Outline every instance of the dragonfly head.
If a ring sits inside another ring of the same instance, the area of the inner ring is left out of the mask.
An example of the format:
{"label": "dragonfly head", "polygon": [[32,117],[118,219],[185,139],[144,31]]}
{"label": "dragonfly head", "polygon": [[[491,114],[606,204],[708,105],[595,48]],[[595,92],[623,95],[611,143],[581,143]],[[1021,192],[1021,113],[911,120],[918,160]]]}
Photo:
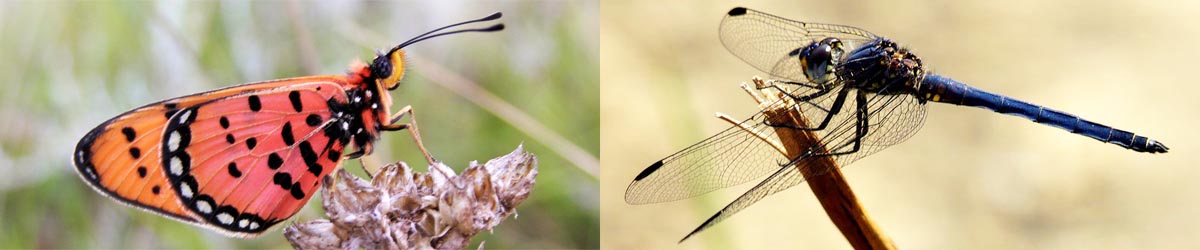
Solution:
{"label": "dragonfly head", "polygon": [[838,38],[829,37],[820,41],[812,43],[799,51],[798,56],[805,75],[808,80],[814,83],[823,84],[833,81],[836,75],[835,72],[836,66],[844,51],[844,45]]}

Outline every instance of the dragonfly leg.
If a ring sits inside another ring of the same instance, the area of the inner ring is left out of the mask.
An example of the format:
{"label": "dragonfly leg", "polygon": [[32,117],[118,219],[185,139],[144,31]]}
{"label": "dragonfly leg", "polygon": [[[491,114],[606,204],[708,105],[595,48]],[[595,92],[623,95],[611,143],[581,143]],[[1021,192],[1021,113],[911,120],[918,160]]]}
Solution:
{"label": "dragonfly leg", "polygon": [[[780,83],[784,84],[795,85],[810,88],[823,88],[823,85],[816,85],[790,81],[784,81],[772,80],[773,83]],[[762,89],[773,87],[774,86],[762,86],[764,87],[759,87],[760,91]],[[776,84],[771,84],[774,85]]]}
{"label": "dragonfly leg", "polygon": [[794,85],[798,85],[810,88],[818,89],[818,91],[804,96],[797,96],[793,94],[789,91],[781,87],[777,84],[772,84],[768,86],[757,87],[759,90],[767,88],[773,88],[792,99],[796,102],[807,102],[817,97],[823,96],[829,93],[832,89],[825,85],[810,85],[802,83],[786,81],[780,81],[777,83],[789,84]]}
{"label": "dragonfly leg", "polygon": [[[847,96],[849,93],[849,89],[842,89],[837,95],[833,104],[827,114],[822,120],[816,127],[801,128],[794,125],[788,124],[773,124],[768,121],[763,121],[764,125],[775,127],[782,127],[800,130],[823,130],[828,124],[834,116],[840,112]],[[827,92],[827,90],[823,92]]]}
{"label": "dragonfly leg", "polygon": [[856,110],[856,123],[855,134],[851,148],[847,151],[838,152],[818,153],[809,156],[836,156],[856,153],[860,150],[862,139],[866,136],[869,131],[869,111],[865,93],[859,92],[856,96],[857,107]]}

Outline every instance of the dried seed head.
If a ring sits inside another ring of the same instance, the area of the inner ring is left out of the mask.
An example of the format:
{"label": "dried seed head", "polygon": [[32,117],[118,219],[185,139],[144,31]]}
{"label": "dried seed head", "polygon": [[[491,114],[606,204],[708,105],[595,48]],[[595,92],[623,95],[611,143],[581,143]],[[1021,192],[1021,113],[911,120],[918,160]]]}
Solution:
{"label": "dried seed head", "polygon": [[481,166],[474,162],[459,176],[451,169],[440,162],[430,167],[428,173],[414,173],[403,161],[387,165],[369,182],[342,170],[336,173],[336,180],[327,175],[322,189],[323,206],[329,219],[321,219],[292,225],[284,230],[284,235],[296,249],[328,249],[332,248],[353,249],[363,248],[372,249],[461,249],[466,247],[473,236],[482,231],[491,229],[516,212],[514,208],[528,197],[533,187],[537,173],[537,158],[519,146],[512,153],[493,159]]}

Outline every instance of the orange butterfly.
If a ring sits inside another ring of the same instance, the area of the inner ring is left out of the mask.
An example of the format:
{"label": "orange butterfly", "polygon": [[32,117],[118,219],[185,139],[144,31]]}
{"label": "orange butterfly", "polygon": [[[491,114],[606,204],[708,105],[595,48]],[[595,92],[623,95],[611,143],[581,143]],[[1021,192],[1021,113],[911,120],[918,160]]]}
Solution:
{"label": "orange butterfly", "polygon": [[[355,64],[347,75],[310,76],[244,84],[152,103],[127,112],[102,123],[84,136],[77,145],[73,161],[78,174],[97,191],[122,203],[174,219],[239,237],[255,237],[299,211],[318,189],[320,180],[339,166],[343,159],[360,157],[371,152],[380,132],[408,129],[429,162],[434,161],[420,141],[414,121],[399,124],[399,119],[412,112],[411,106],[405,106],[392,115],[389,90],[395,89],[404,75],[404,47],[433,37],[466,32],[490,32],[503,30],[503,23],[480,29],[466,29],[435,33],[452,27],[500,19],[501,12],[483,18],[450,25],[424,33],[378,55],[370,65]],[[343,156],[343,149],[352,143],[358,151]]]}

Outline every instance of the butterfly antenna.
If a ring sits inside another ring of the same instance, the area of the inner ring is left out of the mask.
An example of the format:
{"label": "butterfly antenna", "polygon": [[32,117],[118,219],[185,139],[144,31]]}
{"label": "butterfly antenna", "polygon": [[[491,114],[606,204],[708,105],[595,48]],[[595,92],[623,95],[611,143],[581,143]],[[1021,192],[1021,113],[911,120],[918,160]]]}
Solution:
{"label": "butterfly antenna", "polygon": [[502,12],[497,12],[482,18],[453,24],[429,31],[402,43],[391,50],[393,52],[407,46],[418,42],[437,37],[452,34],[470,32],[490,32],[499,31],[504,29],[504,24],[496,24],[486,28],[457,30],[440,33],[435,33],[437,32],[451,28],[469,24],[489,21],[496,20],[502,17]]}

